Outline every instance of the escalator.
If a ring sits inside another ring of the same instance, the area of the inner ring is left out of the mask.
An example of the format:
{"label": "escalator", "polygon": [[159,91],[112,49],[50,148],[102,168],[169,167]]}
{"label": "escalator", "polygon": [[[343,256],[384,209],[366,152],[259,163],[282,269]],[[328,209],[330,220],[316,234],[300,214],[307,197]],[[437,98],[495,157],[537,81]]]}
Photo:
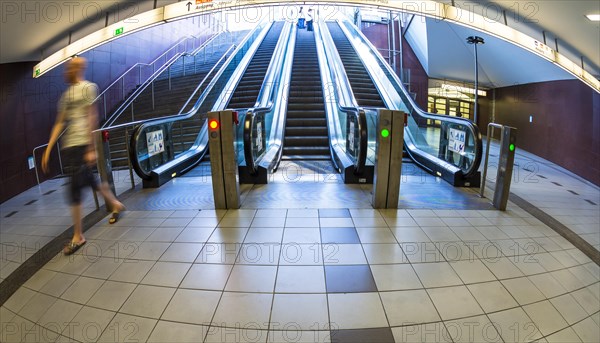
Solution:
{"label": "escalator", "polygon": [[254,107],[256,102],[274,51],[285,22],[275,22],[271,28],[253,57],[244,74],[236,88],[226,108],[233,109],[246,109]]}
{"label": "escalator", "polygon": [[[337,49],[347,74],[347,81],[352,87],[356,103],[362,107],[376,107],[402,111],[408,115],[404,133],[404,147],[409,156],[416,164],[430,173],[443,179],[455,186],[463,187],[478,187],[480,183],[480,174],[478,170],[482,154],[481,136],[476,125],[467,119],[427,113],[418,107],[395,73],[375,48],[356,26],[346,20],[326,23],[334,43]],[[369,146],[375,145],[369,137]],[[360,56],[356,51],[361,51]]]}
{"label": "escalator", "polygon": [[294,56],[289,93],[285,129],[283,156],[283,160],[330,160],[330,154],[328,134],[318,57],[314,33],[306,30],[297,30]]}
{"label": "escalator", "polygon": [[[219,111],[229,108],[238,110],[253,107],[256,103],[259,92],[263,86],[263,82],[284,24],[283,22],[268,23],[264,22],[257,25],[222,64],[221,68],[213,71],[214,77],[193,100],[191,108],[183,114],[146,122],[139,126],[132,135],[130,143],[130,157],[134,170],[143,180],[144,187],[158,187],[173,178],[192,170],[208,153],[208,131],[206,116],[208,112]],[[181,136],[194,134],[196,139],[187,150],[175,152],[174,144],[182,140]],[[156,133],[161,139],[163,150],[151,151],[150,141],[146,144],[147,137],[155,137]],[[185,124],[195,120],[195,133],[186,130]]]}
{"label": "escalator", "polygon": [[356,52],[338,24],[330,21],[327,26],[332,37],[341,59],[356,100],[359,106],[363,107],[384,108],[385,105],[380,95],[362,61]]}

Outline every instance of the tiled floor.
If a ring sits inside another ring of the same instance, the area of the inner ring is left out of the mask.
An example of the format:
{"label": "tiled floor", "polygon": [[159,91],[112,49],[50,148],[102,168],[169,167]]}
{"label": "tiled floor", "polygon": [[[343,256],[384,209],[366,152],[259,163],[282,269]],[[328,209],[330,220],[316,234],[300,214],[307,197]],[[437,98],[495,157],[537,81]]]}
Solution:
{"label": "tiled floor", "polygon": [[[2,307],[2,342],[63,341],[236,342],[417,342],[432,341],[465,342],[500,341],[596,342],[600,337],[600,268],[554,232],[516,207],[504,213],[491,210],[376,210],[364,209],[246,209],[231,211],[200,210],[162,211],[131,211],[114,227],[102,222],[87,232],[88,244],[72,258],[58,255],[32,278]],[[519,236],[509,230],[518,221]],[[299,227],[297,219],[304,220],[305,227]]]}
{"label": "tiled floor", "polygon": [[[16,269],[27,259],[35,254],[40,248],[67,229],[72,225],[72,221],[65,193],[68,189],[68,179],[60,178],[47,181],[20,194],[0,205],[0,282]],[[114,176],[117,194],[127,191],[131,186],[128,171],[115,171]],[[91,190],[87,189],[83,194],[83,212],[84,216],[95,210],[96,206]],[[104,203],[102,197],[99,196],[100,206]],[[137,175],[134,182],[139,182]]]}
{"label": "tiled floor", "polygon": [[[129,210],[115,226],[102,221],[85,233],[89,243],[77,254],[68,258],[59,254],[31,278],[0,308],[0,341],[5,342],[345,342],[600,342],[600,268],[571,244],[523,210],[511,204],[506,212],[495,211],[471,190],[447,190],[429,178],[424,189],[422,176],[412,175],[403,182],[405,208],[397,210],[374,210],[370,208],[370,186],[345,186],[336,181],[325,182],[277,180],[268,186],[242,186],[242,210],[212,210],[210,182],[201,178],[179,178],[156,190],[138,190],[125,201]],[[567,203],[562,194],[545,183],[537,186],[514,183],[512,191],[520,195],[538,194],[527,199],[551,211]],[[543,164],[540,173],[590,199],[599,191],[584,185]],[[593,238],[592,203],[570,200],[581,209],[569,214],[569,218],[589,218],[572,227]],[[45,201],[37,211],[50,223],[49,214],[59,201]],[[427,205],[426,197],[437,189],[448,199]],[[13,204],[27,203],[28,199],[15,197]],[[40,218],[31,221],[31,227],[39,227]],[[425,195],[419,198],[419,187]]]}
{"label": "tiled floor", "polygon": [[[599,250],[600,250],[600,189],[589,182],[550,162],[525,151],[521,150],[517,146],[511,191],[531,203],[559,221]],[[496,170],[493,164],[497,165],[498,153],[498,144],[494,141],[490,150],[490,168],[488,172],[488,181],[495,182]]]}

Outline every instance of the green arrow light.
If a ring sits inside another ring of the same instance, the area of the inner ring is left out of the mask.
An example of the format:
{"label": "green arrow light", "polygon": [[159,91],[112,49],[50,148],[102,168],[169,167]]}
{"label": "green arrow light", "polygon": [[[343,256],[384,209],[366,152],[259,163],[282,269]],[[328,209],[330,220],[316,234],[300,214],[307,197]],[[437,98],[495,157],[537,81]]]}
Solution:
{"label": "green arrow light", "polygon": [[511,143],[509,146],[509,149],[511,152],[515,150],[515,145]]}
{"label": "green arrow light", "polygon": [[385,138],[387,138],[388,137],[390,133],[389,134],[389,130],[385,129],[384,128],[381,132],[381,136]]}

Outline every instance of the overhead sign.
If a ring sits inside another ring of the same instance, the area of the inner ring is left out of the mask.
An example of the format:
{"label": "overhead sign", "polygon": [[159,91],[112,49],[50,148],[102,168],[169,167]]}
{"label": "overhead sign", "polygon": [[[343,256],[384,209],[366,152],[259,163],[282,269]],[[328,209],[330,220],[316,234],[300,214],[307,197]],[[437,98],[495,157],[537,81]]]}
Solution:
{"label": "overhead sign", "polygon": [[164,152],[164,147],[163,130],[159,130],[146,133],[147,139],[148,153],[149,157],[153,156],[160,153]]}
{"label": "overhead sign", "polygon": [[449,138],[448,149],[453,152],[463,154],[465,151],[466,132],[459,130],[450,128],[449,133]]}

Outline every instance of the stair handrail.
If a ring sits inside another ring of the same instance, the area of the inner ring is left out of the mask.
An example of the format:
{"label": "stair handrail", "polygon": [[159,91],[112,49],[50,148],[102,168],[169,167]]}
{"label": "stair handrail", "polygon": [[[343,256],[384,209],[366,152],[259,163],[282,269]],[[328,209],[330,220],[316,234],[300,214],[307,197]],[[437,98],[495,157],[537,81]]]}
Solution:
{"label": "stair handrail", "polygon": [[[286,55],[290,40],[290,35],[294,32],[291,22],[286,22],[285,26],[282,30],[276,46],[273,52],[273,56],[266,73],[256,102],[253,108],[248,109],[245,118],[243,139],[244,143],[244,158],[250,175],[256,175],[258,171],[257,166],[257,161],[261,156],[253,157],[254,145],[254,130],[255,120],[258,115],[270,112],[277,101],[276,96],[278,89],[276,85],[281,86],[278,82],[284,72],[282,68],[284,65],[283,61]],[[291,65],[290,68],[287,72],[291,72]]]}
{"label": "stair handrail", "polygon": [[[185,45],[184,49],[187,50],[187,42],[193,39],[193,43],[202,38],[195,35],[189,35],[179,40],[168,49],[152,61],[148,63],[144,62],[138,62],[125,71],[99,94],[94,101],[99,101],[101,97],[103,102],[104,118],[106,121],[107,115],[106,96],[109,90],[120,82],[122,90],[121,93],[123,100],[125,97],[125,77],[134,69],[138,68],[138,84],[142,84],[141,75],[141,68],[144,66],[153,66],[153,75],[156,71],[156,65],[159,60],[165,58],[165,63],[169,62],[165,57],[175,49],[179,50],[179,48],[184,41]],[[208,38],[207,41],[217,36],[220,32],[217,32]]]}
{"label": "stair handrail", "polygon": [[[188,115],[192,111],[188,111],[187,113],[183,114],[167,115],[155,118],[146,119],[119,124],[108,127],[102,128],[95,131],[110,131],[122,128],[145,124],[149,122],[160,121],[181,117]],[[225,52],[223,55],[215,64],[203,79],[198,85],[196,89],[190,98],[193,98],[194,94],[199,90],[212,74],[218,66],[232,49],[236,48],[236,44],[232,44]]]}
{"label": "stair handrail", "polygon": [[[122,115],[126,108],[130,106],[147,87],[153,83],[164,71],[172,66],[181,56],[190,55],[189,53],[185,52],[178,52],[161,66],[158,70],[154,70],[152,75],[142,83],[140,87],[139,87],[115,110],[108,120],[106,120],[102,127],[109,127],[113,125],[119,118]],[[195,49],[196,53],[203,49],[205,49],[216,39],[219,34],[215,34],[210,38],[205,41],[199,48],[200,49]]]}
{"label": "stair handrail", "polygon": [[[196,115],[204,101],[205,101],[211,91],[226,69],[232,62],[235,57],[259,28],[263,25],[264,21],[260,21],[254,29],[250,31],[238,45],[233,45],[221,58],[215,65],[209,74],[221,63],[222,59],[226,57],[228,52],[235,47],[234,51],[231,53],[204,90],[190,111],[182,114],[166,116],[161,118],[145,120],[138,124],[136,129],[133,133],[129,143],[131,147],[129,158],[134,169],[141,178],[150,177],[141,168],[135,152],[136,141],[139,141],[143,129],[151,125],[159,125],[164,123],[178,121],[188,119]],[[200,145],[199,141],[204,138],[200,136],[205,136],[207,142],[207,124],[205,122],[193,146],[188,151],[195,149]],[[174,160],[168,162],[166,164],[175,162],[179,158],[175,158]]]}
{"label": "stair handrail", "polygon": [[[358,152],[354,164],[354,174],[361,174],[364,170],[367,158],[368,138],[367,122],[365,109],[358,105],[340,56],[326,23],[324,25],[320,25],[316,31],[322,43],[333,84],[333,90],[338,110],[350,116],[354,116],[357,123],[357,129],[359,133],[359,139]],[[352,134],[347,131],[347,135]]]}

